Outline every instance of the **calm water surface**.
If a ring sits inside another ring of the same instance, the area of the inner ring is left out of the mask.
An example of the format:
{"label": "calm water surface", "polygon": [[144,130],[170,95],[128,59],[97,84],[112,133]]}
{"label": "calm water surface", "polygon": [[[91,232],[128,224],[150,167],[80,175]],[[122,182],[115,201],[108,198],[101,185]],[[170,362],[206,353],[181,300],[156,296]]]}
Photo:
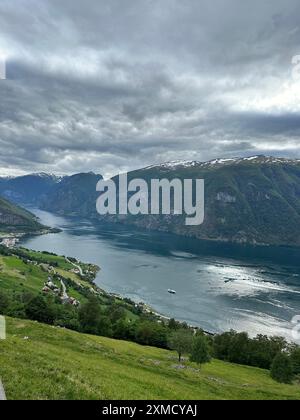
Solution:
{"label": "calm water surface", "polygon": [[[129,297],[138,302],[143,301],[149,304],[160,313],[201,327],[209,331],[218,332],[231,329],[248,331],[251,335],[261,333],[282,335],[291,338],[291,319],[300,313],[300,266],[299,249],[285,248],[260,248],[213,244],[168,234],[135,230],[131,228],[118,225],[97,225],[85,220],[59,217],[47,212],[31,209],[46,225],[63,229],[62,233],[24,239],[21,245],[37,250],[44,250],[75,257],[81,260],[97,264],[102,268],[96,280],[98,285],[108,291],[117,293]],[[172,296],[166,291],[170,288],[175,289],[178,293]]]}

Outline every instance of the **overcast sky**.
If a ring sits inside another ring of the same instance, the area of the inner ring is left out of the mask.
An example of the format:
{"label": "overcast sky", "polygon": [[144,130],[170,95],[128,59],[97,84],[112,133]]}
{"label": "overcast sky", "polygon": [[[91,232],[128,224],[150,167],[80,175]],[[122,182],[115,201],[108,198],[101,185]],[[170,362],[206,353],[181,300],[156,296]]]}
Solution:
{"label": "overcast sky", "polygon": [[173,160],[206,160],[218,157],[246,156],[260,154],[294,157],[300,157],[300,81],[292,77],[292,57],[300,54],[300,4],[298,0],[173,0],[0,0],[0,53],[7,58],[7,80],[0,80],[0,174],[17,174],[36,171],[54,172],[59,174],[92,171],[109,175],[155,163]]}

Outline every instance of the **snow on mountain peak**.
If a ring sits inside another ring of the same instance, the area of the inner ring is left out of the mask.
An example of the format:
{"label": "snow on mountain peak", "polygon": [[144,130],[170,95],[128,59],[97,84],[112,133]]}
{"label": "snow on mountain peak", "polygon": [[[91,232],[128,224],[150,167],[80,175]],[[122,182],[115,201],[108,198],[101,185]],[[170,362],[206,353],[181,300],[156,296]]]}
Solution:
{"label": "snow on mountain peak", "polygon": [[147,170],[155,168],[159,168],[167,170],[182,168],[202,167],[205,168],[229,165],[236,165],[244,163],[263,164],[282,164],[287,163],[292,164],[296,164],[300,163],[300,159],[277,158],[275,157],[259,155],[256,155],[247,157],[221,158],[211,160],[206,162],[194,161],[177,160],[163,163],[158,165],[152,165],[145,168]]}

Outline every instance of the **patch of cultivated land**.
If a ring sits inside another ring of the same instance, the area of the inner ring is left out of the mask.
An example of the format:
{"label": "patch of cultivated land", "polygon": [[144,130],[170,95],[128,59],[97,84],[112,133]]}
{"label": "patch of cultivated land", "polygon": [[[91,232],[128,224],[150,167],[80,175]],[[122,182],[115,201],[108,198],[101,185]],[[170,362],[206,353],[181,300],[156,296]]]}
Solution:
{"label": "patch of cultivated land", "polygon": [[49,264],[53,263],[59,266],[54,268],[56,272],[66,278],[69,278],[79,284],[89,287],[91,286],[79,277],[69,271],[72,267],[71,265],[66,263],[63,257],[58,257],[26,250],[25,258],[27,254],[30,258],[36,258],[37,264],[25,264],[18,256],[6,256],[0,255],[0,287],[3,289],[12,289],[15,291],[23,291],[25,290],[33,292],[40,292],[49,275],[47,271],[43,270],[39,264]]}
{"label": "patch of cultivated land", "polygon": [[173,400],[180,399],[300,399],[299,386],[293,385],[281,385],[273,381],[267,371],[254,368],[235,365],[214,360],[199,371],[197,365],[185,361],[185,369],[179,369],[175,354],[169,351],[140,346],[132,343],[81,334],[55,327],[48,326],[30,321],[7,318],[8,339],[0,342],[0,374],[8,399],[169,399]]}

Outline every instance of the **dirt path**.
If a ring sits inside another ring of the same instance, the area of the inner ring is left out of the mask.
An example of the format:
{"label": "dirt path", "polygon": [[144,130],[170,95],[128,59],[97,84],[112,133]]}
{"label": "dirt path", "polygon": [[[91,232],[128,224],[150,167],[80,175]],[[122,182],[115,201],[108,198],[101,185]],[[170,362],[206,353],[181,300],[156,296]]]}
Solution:
{"label": "dirt path", "polygon": [[69,297],[67,293],[66,287],[63,281],[61,279],[62,293],[62,297],[64,300],[68,300],[69,298]]}
{"label": "dirt path", "polygon": [[0,381],[0,400],[6,400],[6,397],[5,393],[1,380]]}

